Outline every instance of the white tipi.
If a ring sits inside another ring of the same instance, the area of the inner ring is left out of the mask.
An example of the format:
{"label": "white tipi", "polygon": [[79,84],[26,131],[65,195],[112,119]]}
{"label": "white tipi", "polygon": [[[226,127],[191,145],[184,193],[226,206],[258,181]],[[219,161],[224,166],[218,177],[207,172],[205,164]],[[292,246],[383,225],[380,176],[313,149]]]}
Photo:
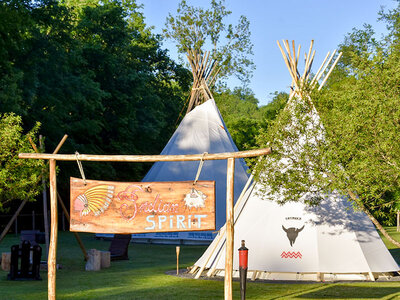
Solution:
{"label": "white tipi", "polygon": [[[399,272],[399,267],[383,243],[370,219],[363,212],[355,211],[349,202],[334,193],[325,196],[320,205],[316,207],[309,207],[302,201],[286,203],[282,206],[275,202],[263,198],[260,186],[256,183],[251,183],[249,188],[243,194],[235,205],[235,246],[239,249],[241,240],[246,240],[246,246],[249,250],[248,275],[251,279],[290,280],[373,280],[382,273]],[[278,43],[293,79],[292,90],[289,101],[295,101],[300,99],[302,86],[314,87],[332,60],[334,53],[326,64],[328,54],[313,80],[308,80],[310,69],[315,51],[311,56],[312,42],[309,53],[306,57],[306,69],[302,76],[297,70],[299,50],[295,53],[294,42],[292,54],[289,48],[289,43],[284,41],[287,55]],[[191,273],[196,274],[196,279],[201,275],[211,276],[224,275],[225,261],[225,236],[223,227],[219,234],[192,268]],[[238,276],[238,253],[234,253],[234,275]],[[311,112],[311,119],[320,122],[315,109]],[[341,55],[339,55],[330,70],[334,67]],[[319,88],[326,82],[326,76]],[[310,195],[306,195],[301,198],[305,199]]]}
{"label": "white tipi", "polygon": [[[209,60],[209,53],[200,55],[192,51],[187,55],[193,71],[194,81],[191,96],[189,101],[187,113],[160,155],[174,155],[208,153],[236,152],[238,150],[229,133],[208,87],[215,79],[216,63]],[[225,222],[226,216],[226,172],[227,168],[225,160],[206,160],[202,166],[198,180],[214,180],[216,184],[216,230],[220,229]],[[142,180],[147,182],[160,181],[186,181],[195,180],[199,167],[199,162],[183,161],[185,162],[156,162]],[[217,234],[210,231],[195,231],[193,232],[149,233],[131,235],[134,239],[146,241],[150,239],[154,243],[204,243],[209,244]],[[247,167],[243,159],[237,159],[235,165],[235,201],[239,195],[248,179]]]}

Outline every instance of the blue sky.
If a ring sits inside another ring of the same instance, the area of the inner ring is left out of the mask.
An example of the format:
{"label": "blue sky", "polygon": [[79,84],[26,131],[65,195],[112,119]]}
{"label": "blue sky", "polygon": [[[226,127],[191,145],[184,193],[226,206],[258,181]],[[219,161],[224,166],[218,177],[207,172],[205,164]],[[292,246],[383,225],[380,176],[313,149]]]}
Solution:
{"label": "blue sky", "polygon": [[[293,40],[302,46],[302,55],[308,49],[311,39],[314,39],[314,48],[316,52],[314,63],[314,72],[319,66],[327,52],[335,49],[343,40],[345,35],[355,28],[361,29],[364,23],[371,24],[379,36],[385,31],[385,24],[377,21],[378,15],[381,5],[390,10],[398,5],[394,0],[268,0],[226,0],[226,6],[232,13],[227,22],[235,24],[240,15],[245,15],[250,22],[251,39],[254,45],[253,52],[253,57],[256,67],[249,85],[262,105],[268,103],[271,99],[270,93],[277,91],[287,91],[291,80],[276,42],[283,39]],[[153,33],[161,33],[169,13],[175,15],[179,0],[137,0],[138,4],[143,4],[143,12],[146,24],[155,27]],[[175,43],[165,40],[162,47],[169,50],[172,58],[177,59]],[[209,0],[187,0],[189,5],[209,8]],[[240,83],[233,79],[228,81],[228,86],[232,88]]]}

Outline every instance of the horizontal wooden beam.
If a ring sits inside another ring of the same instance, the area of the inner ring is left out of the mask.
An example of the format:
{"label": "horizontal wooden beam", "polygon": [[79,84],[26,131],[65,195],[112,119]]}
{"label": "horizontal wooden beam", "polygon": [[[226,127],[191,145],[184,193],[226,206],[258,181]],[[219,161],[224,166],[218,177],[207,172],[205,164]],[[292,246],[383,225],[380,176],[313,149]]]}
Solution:
{"label": "horizontal wooden beam", "polygon": [[20,153],[18,158],[25,159],[41,159],[48,160],[52,159],[62,161],[76,161],[74,160],[86,161],[121,162],[145,162],[168,161],[187,161],[210,160],[219,160],[231,158],[242,158],[266,155],[271,154],[271,148],[264,148],[262,149],[250,150],[246,151],[232,152],[208,154],[178,155],[103,155],[81,154],[76,155],[74,154],[60,154],[38,153]]}

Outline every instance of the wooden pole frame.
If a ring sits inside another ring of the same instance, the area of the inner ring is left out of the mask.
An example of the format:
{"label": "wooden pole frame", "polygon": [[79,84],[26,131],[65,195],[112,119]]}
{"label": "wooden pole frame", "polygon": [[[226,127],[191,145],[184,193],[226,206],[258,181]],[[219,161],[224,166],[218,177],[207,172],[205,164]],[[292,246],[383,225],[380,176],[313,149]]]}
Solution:
{"label": "wooden pole frame", "polygon": [[199,154],[183,155],[110,155],[76,154],[61,154],[39,153],[20,153],[18,158],[25,159],[37,159],[52,160],[50,159],[65,161],[76,161],[76,159],[83,161],[112,162],[146,162],[169,161],[189,161],[210,160],[222,160],[230,158],[246,158],[267,155],[271,153],[271,148],[265,148],[261,149],[251,150],[246,151],[230,152],[210,154],[203,155],[203,153]]}
{"label": "wooden pole frame", "polygon": [[224,290],[224,296],[225,300],[232,300],[232,287],[233,265],[233,258],[234,236],[234,178],[235,158],[227,158],[227,182],[226,205],[226,256],[225,267]]}
{"label": "wooden pole frame", "polygon": [[[234,225],[234,209],[233,205],[234,197],[234,173],[235,159],[267,155],[272,152],[271,148],[265,148],[254,150],[211,154],[177,155],[97,155],[79,154],[78,157],[74,154],[66,154],[28,153],[19,153],[19,159],[40,159],[49,160],[50,176],[50,195],[51,217],[51,227],[50,242],[48,262],[48,299],[52,300],[56,300],[56,261],[57,239],[57,228],[58,224],[57,213],[57,195],[56,172],[56,160],[69,161],[75,161],[77,158],[82,161],[99,161],[128,162],[146,162],[169,161],[186,161],[209,160],[227,160],[227,208],[226,241],[227,245],[224,290],[225,300],[232,300],[232,283],[233,261]],[[57,152],[65,141],[66,137],[65,135],[54,152]]]}
{"label": "wooden pole frame", "polygon": [[56,258],[57,242],[58,224],[57,201],[56,173],[56,159],[51,159],[49,164],[50,174],[49,173],[50,181],[50,210],[51,214],[50,237],[50,241],[48,257],[48,299],[56,300]]}

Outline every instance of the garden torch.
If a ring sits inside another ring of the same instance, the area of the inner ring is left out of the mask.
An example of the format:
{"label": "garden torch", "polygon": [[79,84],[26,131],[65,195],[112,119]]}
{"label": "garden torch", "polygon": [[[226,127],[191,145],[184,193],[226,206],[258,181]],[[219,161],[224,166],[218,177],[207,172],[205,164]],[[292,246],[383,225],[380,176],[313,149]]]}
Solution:
{"label": "garden torch", "polygon": [[241,242],[241,248],[238,249],[239,253],[239,267],[240,281],[240,285],[241,299],[243,300],[245,299],[246,289],[247,272],[248,266],[248,248],[245,247],[245,242],[243,239]]}

